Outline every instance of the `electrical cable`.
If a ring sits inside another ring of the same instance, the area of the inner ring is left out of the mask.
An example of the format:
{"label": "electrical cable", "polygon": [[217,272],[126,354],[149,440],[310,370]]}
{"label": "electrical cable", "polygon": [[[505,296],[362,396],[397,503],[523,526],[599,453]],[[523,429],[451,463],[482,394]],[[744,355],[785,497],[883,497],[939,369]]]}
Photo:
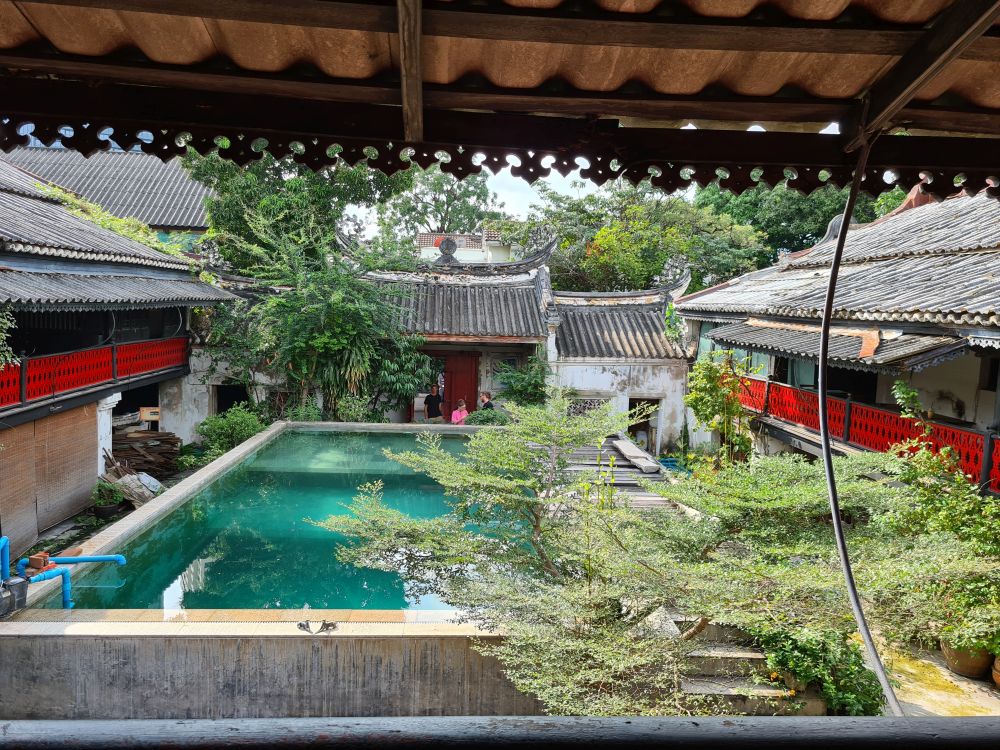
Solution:
{"label": "electrical cable", "polygon": [[855,582],[843,528],[837,487],[834,473],[829,425],[827,360],[828,356],[830,331],[837,281],[849,226],[865,171],[871,144],[866,139],[860,150],[832,261],[822,317],[818,367],[819,421],[822,453],[833,527],[841,566],[853,614],[870,661],[882,689],[889,711],[895,716],[900,717],[904,715],[887,675],[868,626]]}

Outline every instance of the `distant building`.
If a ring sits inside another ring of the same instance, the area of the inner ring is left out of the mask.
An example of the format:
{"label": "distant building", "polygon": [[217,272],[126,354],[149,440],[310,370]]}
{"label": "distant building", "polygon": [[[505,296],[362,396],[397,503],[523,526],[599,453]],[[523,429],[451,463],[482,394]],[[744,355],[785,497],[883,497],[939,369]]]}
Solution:
{"label": "distant building", "polygon": [[499,232],[492,230],[484,230],[477,234],[441,233],[424,232],[417,235],[417,245],[420,251],[420,258],[424,260],[432,260],[438,257],[441,244],[446,239],[453,241],[456,247],[455,258],[461,263],[491,263],[506,262],[512,260],[522,248],[519,246],[502,242]]}
{"label": "distant building", "polygon": [[[557,242],[553,239],[545,248],[521,260],[487,263],[461,260],[461,249],[443,241],[434,260],[412,273],[375,274],[374,278],[395,292],[404,329],[426,338],[425,351],[436,358],[446,409],[451,409],[460,397],[474,411],[480,391],[486,390],[503,397],[496,370],[503,362],[518,367],[532,354],[540,354],[551,368],[553,384],[574,389],[580,407],[611,400],[622,412],[642,402],[653,402],[658,410],[649,423],[638,426],[633,435],[653,452],[678,440],[683,426],[682,401],[687,365],[683,349],[665,335],[666,304],[687,285],[686,273],[661,289],[622,293],[565,293],[552,291],[547,262]],[[419,393],[408,413],[394,415],[396,421],[420,420],[424,393]]]}
{"label": "distant building", "polygon": [[[918,389],[924,407],[933,413],[935,441],[957,447],[967,474],[1000,492],[1000,398],[1000,202],[987,193],[961,194],[938,203],[917,186],[900,208],[875,222],[849,228],[839,279],[830,339],[829,364],[831,429],[839,440],[834,449],[843,452],[859,449],[881,450],[914,434],[913,424],[900,417],[890,390],[898,378]],[[818,452],[817,365],[821,317],[839,220],[835,219],[825,238],[814,247],[787,256],[778,264],[679,299],[676,310],[687,320],[693,357],[717,348],[734,350],[758,371],[744,392],[745,402],[761,414],[758,421],[775,446]]]}
{"label": "distant building", "polygon": [[10,307],[17,322],[8,339],[19,361],[0,367],[0,524],[17,553],[32,545],[39,532],[82,510],[104,465],[103,449],[110,448],[113,415],[159,405],[160,385],[182,379],[189,371],[188,317],[191,307],[217,304],[233,295],[193,278],[187,258],[165,254],[84,220],[38,189],[36,177],[0,160],[0,307]]}

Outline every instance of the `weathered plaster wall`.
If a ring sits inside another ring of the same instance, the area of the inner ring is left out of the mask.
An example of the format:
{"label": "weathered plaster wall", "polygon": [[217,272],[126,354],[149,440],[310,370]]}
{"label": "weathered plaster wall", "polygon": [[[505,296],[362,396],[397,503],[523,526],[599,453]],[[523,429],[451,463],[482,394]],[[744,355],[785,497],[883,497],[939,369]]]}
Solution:
{"label": "weathered plaster wall", "polygon": [[[938,415],[976,422],[981,429],[987,429],[994,421],[995,393],[979,390],[982,360],[971,353],[958,358],[902,378],[918,390],[923,406]],[[891,388],[897,377],[879,375],[877,399],[879,403],[894,404]]]}
{"label": "weathered plaster wall", "polygon": [[573,389],[583,398],[600,398],[612,400],[618,409],[627,411],[630,399],[648,399],[660,402],[657,417],[658,437],[661,448],[669,443],[676,442],[680,436],[684,421],[684,410],[683,399],[687,373],[687,363],[682,360],[668,360],[646,364],[632,364],[595,360],[558,360],[551,363],[556,384]]}
{"label": "weathered plaster wall", "polygon": [[104,636],[40,635],[0,636],[0,716],[6,719],[106,719],[367,716],[518,715],[541,713],[535,701],[517,692],[502,672],[497,661],[477,654],[469,637],[441,635],[378,637],[348,635],[316,636]]}

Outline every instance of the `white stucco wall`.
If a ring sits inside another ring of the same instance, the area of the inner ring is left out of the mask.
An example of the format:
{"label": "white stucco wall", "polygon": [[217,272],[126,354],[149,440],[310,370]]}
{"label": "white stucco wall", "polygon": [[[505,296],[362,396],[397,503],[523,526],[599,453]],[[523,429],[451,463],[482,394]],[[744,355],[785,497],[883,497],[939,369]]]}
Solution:
{"label": "white stucco wall", "polygon": [[112,411],[122,398],[122,393],[115,393],[98,401],[96,405],[96,412],[98,443],[97,464],[97,475],[102,476],[106,468],[105,451],[111,454],[113,433],[112,418]]}
{"label": "white stucco wall", "polygon": [[630,399],[656,400],[659,404],[655,422],[657,428],[658,450],[679,439],[684,421],[683,398],[688,366],[684,360],[664,360],[648,363],[625,363],[613,361],[559,359],[551,363],[555,385],[574,389],[581,398],[597,398],[613,400],[618,410],[628,410]]}

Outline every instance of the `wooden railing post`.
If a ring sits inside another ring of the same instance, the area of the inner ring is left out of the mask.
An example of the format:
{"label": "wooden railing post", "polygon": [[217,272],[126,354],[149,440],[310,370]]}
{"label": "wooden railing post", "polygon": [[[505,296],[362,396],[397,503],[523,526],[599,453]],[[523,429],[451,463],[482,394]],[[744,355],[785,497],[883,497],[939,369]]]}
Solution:
{"label": "wooden railing post", "polygon": [[768,414],[770,397],[771,384],[771,380],[768,378],[765,382],[765,388],[761,414],[762,416],[766,416]]}
{"label": "wooden railing post", "polygon": [[991,482],[994,436],[990,431],[984,432],[983,455],[981,474],[979,483],[981,488],[989,490]]}
{"label": "wooden railing post", "polygon": [[117,343],[113,342],[111,346],[112,352],[112,381],[116,383],[119,381],[118,368],[118,350]]}
{"label": "wooden railing post", "polygon": [[843,440],[845,443],[849,442],[852,405],[852,400],[849,393],[845,400],[844,423]]}
{"label": "wooden railing post", "polygon": [[28,357],[22,352],[20,359],[19,381],[20,389],[20,400],[21,404],[27,403],[28,367]]}

